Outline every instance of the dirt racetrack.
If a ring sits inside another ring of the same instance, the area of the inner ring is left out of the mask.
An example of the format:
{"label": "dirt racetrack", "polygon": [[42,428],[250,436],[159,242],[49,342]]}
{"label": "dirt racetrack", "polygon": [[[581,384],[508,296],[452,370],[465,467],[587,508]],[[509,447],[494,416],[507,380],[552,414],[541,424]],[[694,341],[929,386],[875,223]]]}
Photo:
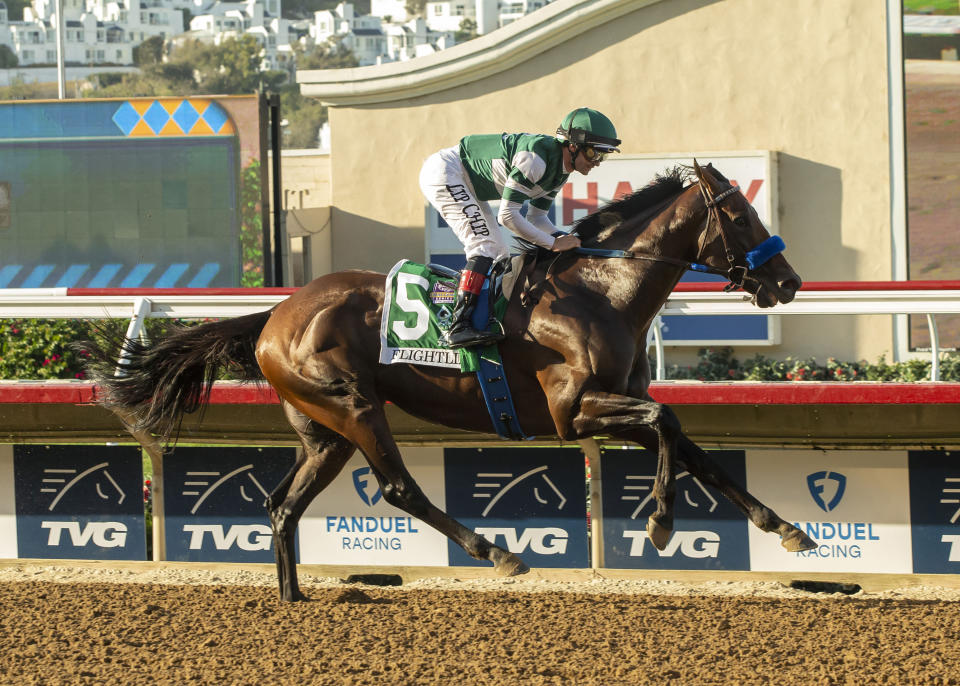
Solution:
{"label": "dirt racetrack", "polygon": [[284,684],[660,684],[670,680],[683,684],[758,683],[785,684],[960,684],[960,606],[959,602],[870,594],[739,593],[707,592],[605,593],[581,584],[562,590],[529,591],[522,583],[483,590],[449,580],[452,587],[383,587],[330,584],[307,587],[312,603],[280,604],[271,586],[208,584],[105,583],[33,581],[29,571],[19,580],[0,579],[0,684],[134,684],[155,683]]}

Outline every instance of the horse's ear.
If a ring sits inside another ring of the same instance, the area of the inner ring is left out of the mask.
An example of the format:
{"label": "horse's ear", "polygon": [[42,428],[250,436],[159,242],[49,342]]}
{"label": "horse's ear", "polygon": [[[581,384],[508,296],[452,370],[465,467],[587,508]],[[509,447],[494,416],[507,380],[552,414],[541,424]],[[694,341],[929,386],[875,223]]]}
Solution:
{"label": "horse's ear", "polygon": [[703,180],[703,174],[702,169],[694,157],[693,163],[693,167],[695,174],[700,182]]}

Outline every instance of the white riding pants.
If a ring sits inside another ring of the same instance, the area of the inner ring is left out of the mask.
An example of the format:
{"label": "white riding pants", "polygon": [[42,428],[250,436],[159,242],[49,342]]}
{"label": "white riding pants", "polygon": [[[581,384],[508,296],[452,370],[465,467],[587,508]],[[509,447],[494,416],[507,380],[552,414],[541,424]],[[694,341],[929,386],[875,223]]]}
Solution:
{"label": "white riding pants", "polygon": [[464,246],[466,257],[483,256],[495,259],[509,254],[509,250],[501,235],[498,223],[488,203],[477,199],[467,173],[460,159],[458,146],[441,150],[427,158],[422,167],[419,178],[420,187],[425,197],[440,214]]}

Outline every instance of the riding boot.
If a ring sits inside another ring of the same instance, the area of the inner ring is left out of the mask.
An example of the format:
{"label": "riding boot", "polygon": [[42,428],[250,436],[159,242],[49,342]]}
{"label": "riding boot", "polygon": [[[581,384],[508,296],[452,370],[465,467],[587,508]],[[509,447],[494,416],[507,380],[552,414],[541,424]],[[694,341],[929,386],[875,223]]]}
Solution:
{"label": "riding boot", "polygon": [[474,257],[469,259],[461,274],[451,325],[444,335],[444,342],[451,349],[490,345],[504,339],[501,334],[485,331],[479,331],[472,326],[472,318],[486,275],[492,263],[491,257]]}

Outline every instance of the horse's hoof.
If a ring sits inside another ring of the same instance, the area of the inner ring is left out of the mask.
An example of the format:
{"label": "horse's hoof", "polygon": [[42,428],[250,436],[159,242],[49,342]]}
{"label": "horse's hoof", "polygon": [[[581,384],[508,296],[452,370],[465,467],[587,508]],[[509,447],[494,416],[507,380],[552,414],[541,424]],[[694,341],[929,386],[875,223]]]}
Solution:
{"label": "horse's hoof", "polygon": [[817,543],[807,535],[799,529],[793,527],[793,530],[781,537],[781,544],[788,552],[800,552],[817,548]]}
{"label": "horse's hoof", "polygon": [[664,527],[658,523],[650,516],[647,523],[647,533],[649,539],[657,549],[661,551],[665,549],[672,533],[672,530]]}
{"label": "horse's hoof", "polygon": [[515,576],[529,572],[529,567],[518,557],[512,553],[499,549],[492,549],[490,559],[494,564],[494,568],[499,575],[507,577],[511,576]]}

